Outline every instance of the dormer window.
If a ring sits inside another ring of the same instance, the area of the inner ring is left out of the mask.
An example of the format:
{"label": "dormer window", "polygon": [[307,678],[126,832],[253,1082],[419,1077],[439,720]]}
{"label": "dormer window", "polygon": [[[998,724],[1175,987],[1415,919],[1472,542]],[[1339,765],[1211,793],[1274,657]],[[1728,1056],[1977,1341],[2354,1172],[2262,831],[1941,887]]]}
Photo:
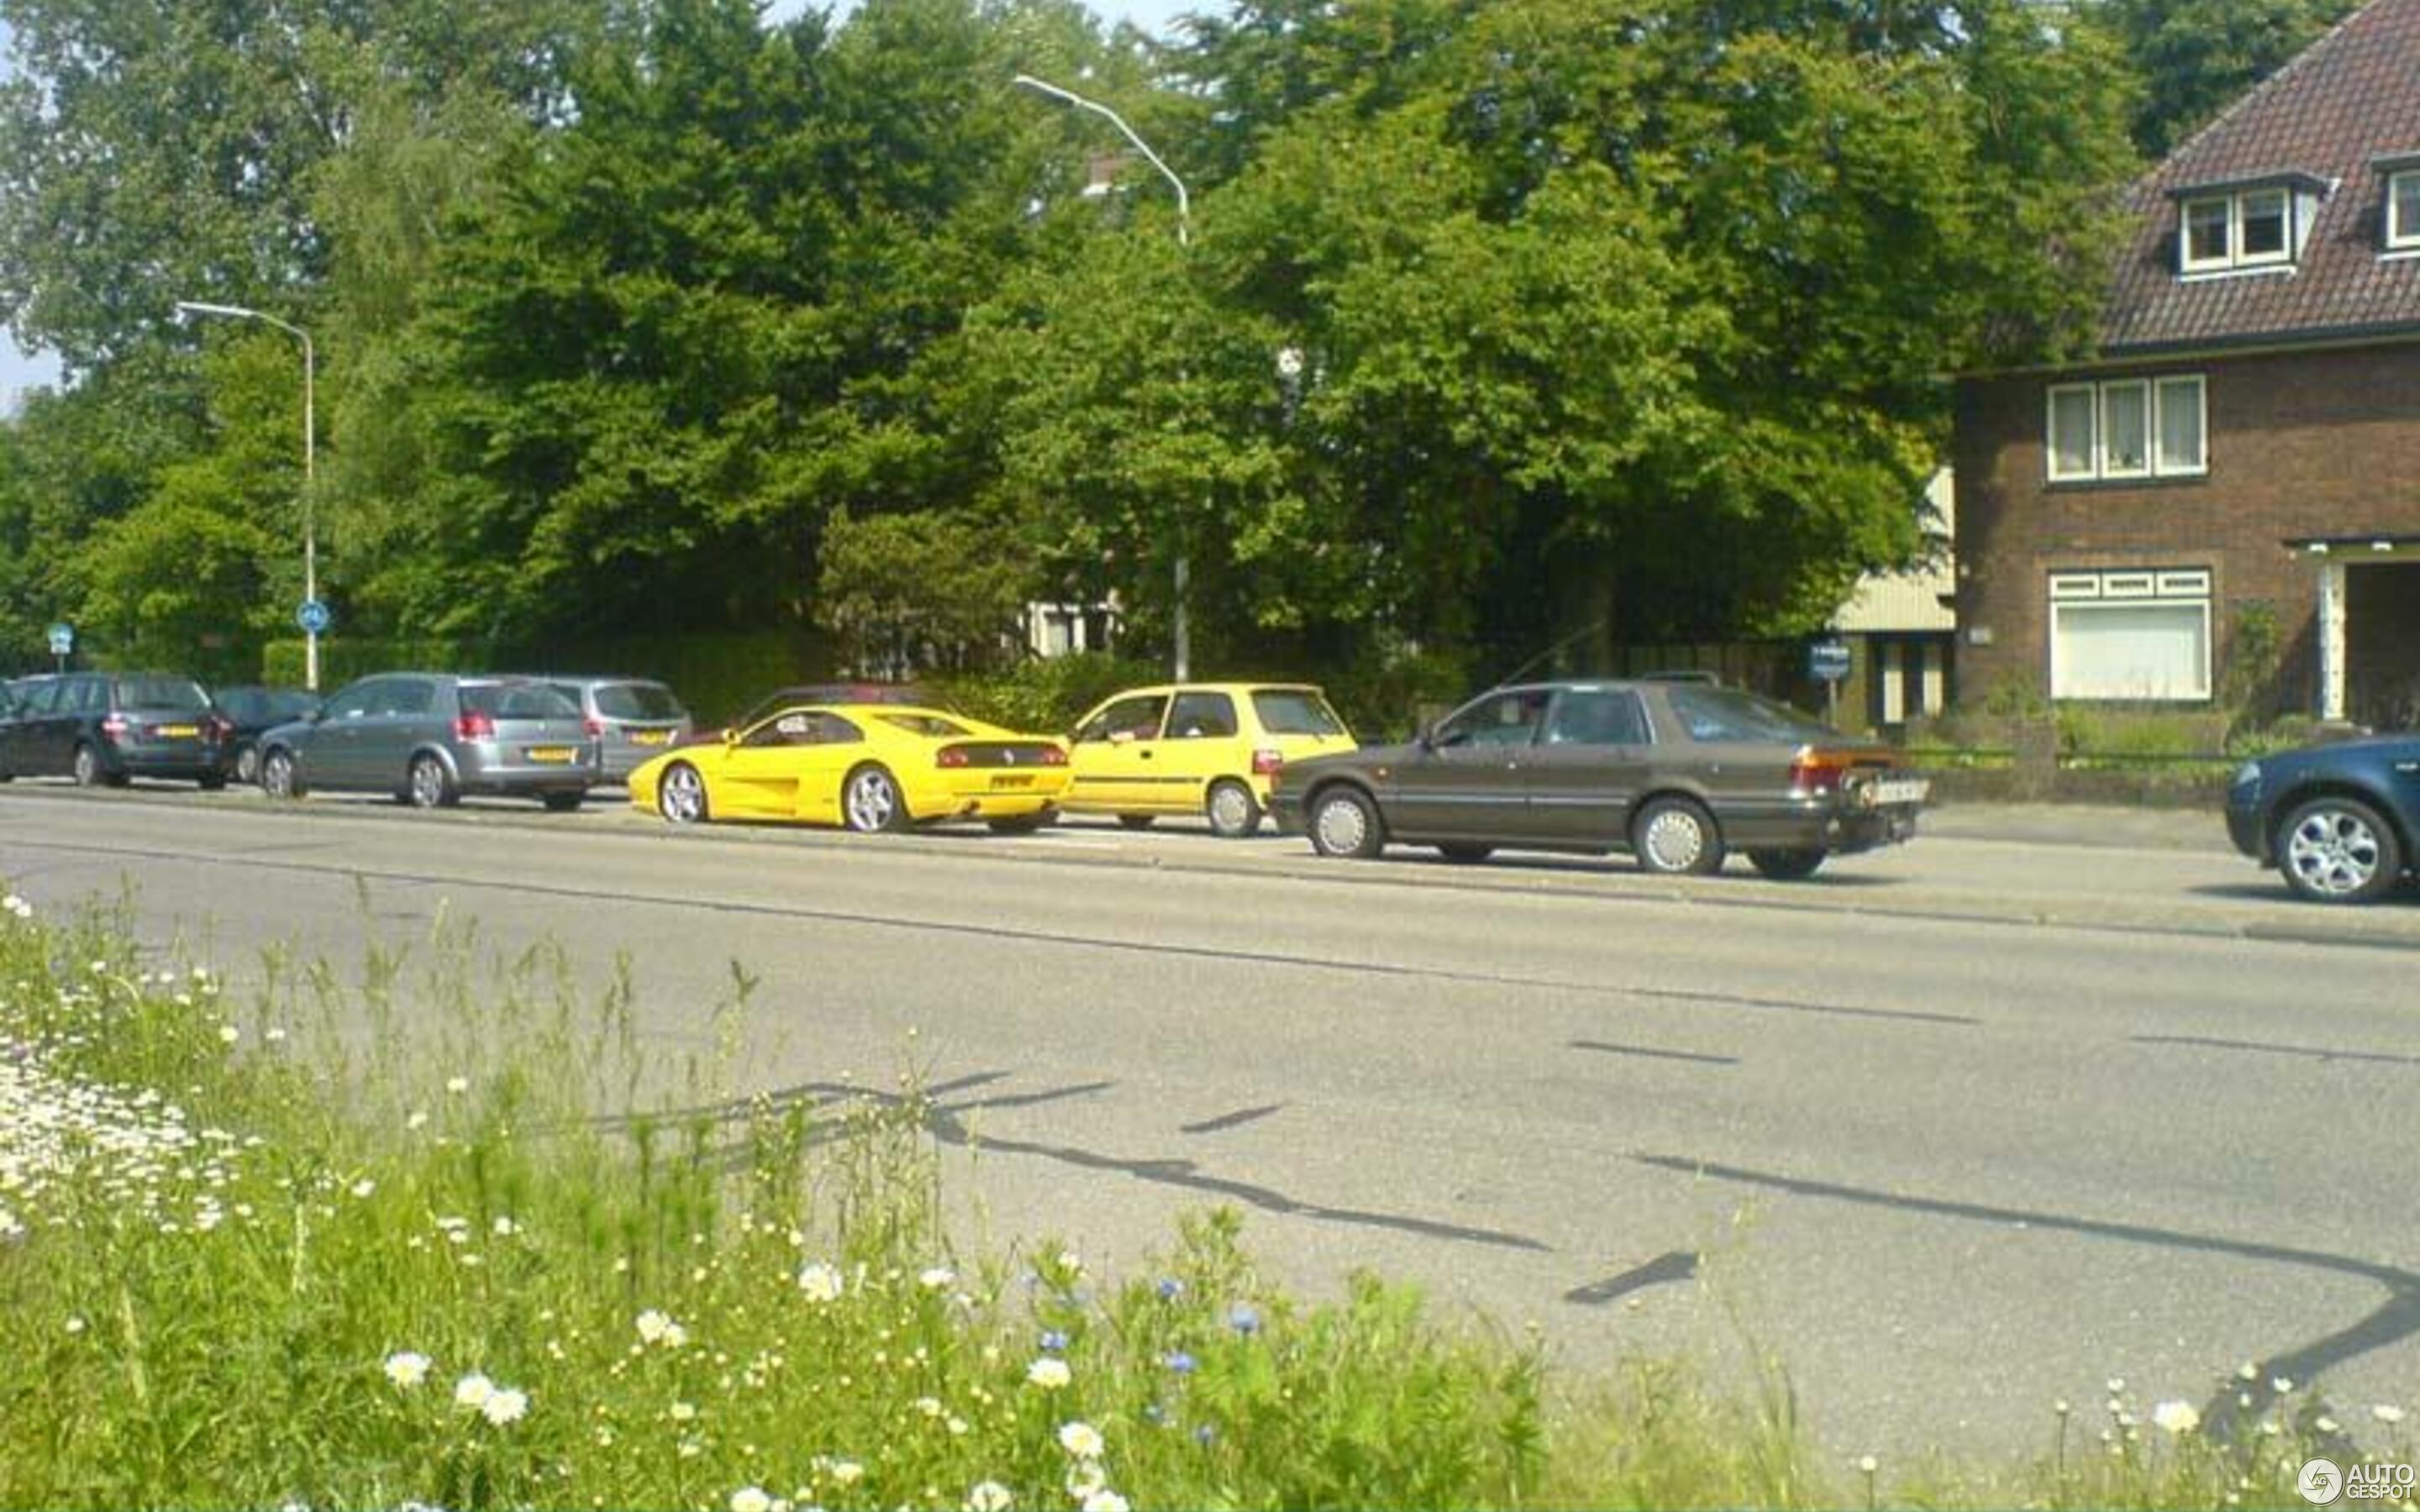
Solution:
{"label": "dormer window", "polygon": [[[2327,184],[2306,175],[2294,174],[2233,184],[2209,186],[2180,192],[2179,271],[2186,277],[2291,267],[2299,254]],[[2415,219],[2414,231],[2420,233],[2420,219]]]}
{"label": "dormer window", "polygon": [[2386,197],[2386,247],[2391,250],[2420,249],[2420,167],[2395,172],[2388,177]]}

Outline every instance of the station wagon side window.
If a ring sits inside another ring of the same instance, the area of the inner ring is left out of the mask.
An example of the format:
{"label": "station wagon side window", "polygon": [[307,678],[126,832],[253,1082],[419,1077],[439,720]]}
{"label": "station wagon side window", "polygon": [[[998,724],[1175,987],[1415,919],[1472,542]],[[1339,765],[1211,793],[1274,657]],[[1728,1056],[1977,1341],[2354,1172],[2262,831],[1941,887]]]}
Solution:
{"label": "station wagon side window", "polygon": [[1168,736],[1172,739],[1233,737],[1239,732],[1234,705],[1231,697],[1223,693],[1204,692],[1187,692],[1176,697],[1168,720]]}
{"label": "station wagon side window", "polygon": [[1532,745],[1552,699],[1552,690],[1534,688],[1487,695],[1453,716],[1438,729],[1435,742],[1441,748]]}
{"label": "station wagon side window", "polygon": [[1122,733],[1131,739],[1146,740],[1156,738],[1168,702],[1167,695],[1153,694],[1118,700],[1104,709],[1077,733],[1078,741],[1106,741]]}
{"label": "station wagon side window", "polygon": [[75,687],[75,709],[81,713],[106,713],[110,706],[110,686],[107,680],[100,678],[84,678],[77,680]]}
{"label": "station wagon side window", "polygon": [[388,683],[377,712],[389,717],[406,717],[428,713],[434,702],[435,688],[430,682],[415,679],[395,679]]}
{"label": "station wagon side window", "polygon": [[1557,702],[1547,723],[1544,737],[1547,744],[1572,744],[1601,747],[1648,745],[1650,733],[1640,701],[1631,692],[1608,689],[1576,689],[1566,691]]}

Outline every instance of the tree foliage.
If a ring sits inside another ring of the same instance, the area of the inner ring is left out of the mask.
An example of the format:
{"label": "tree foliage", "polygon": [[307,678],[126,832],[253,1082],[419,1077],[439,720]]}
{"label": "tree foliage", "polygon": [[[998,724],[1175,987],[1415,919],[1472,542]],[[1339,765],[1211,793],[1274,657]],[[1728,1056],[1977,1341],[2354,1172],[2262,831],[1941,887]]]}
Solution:
{"label": "tree foliage", "polygon": [[[237,662],[291,609],[302,497],[292,344],[256,326],[169,324],[177,298],[246,302],[308,324],[318,341],[321,578],[353,632],[523,642],[763,625],[833,629],[870,657],[908,641],[979,661],[1029,597],[1114,599],[1139,650],[1165,642],[1179,575],[1203,666],[1361,665],[1423,654],[1481,667],[1577,624],[1608,637],[1785,633],[1823,623],[1858,571],[1903,560],[1944,433],[1945,372],[2058,356],[2087,332],[2109,194],[2133,169],[2124,25],[2009,0],[1913,7],[1875,0],[1234,0],[1168,45],[1101,30],[1075,0],[882,0],[773,24],[752,0],[315,0],[267,8],[240,0],[0,0],[24,74],[0,103],[0,308],[26,339],[60,347],[76,382],[0,435],[0,636],[73,612],[128,656],[210,640]],[[1014,88],[1020,70],[1081,89],[1125,115],[1192,188],[1191,219],[1106,121]]]}

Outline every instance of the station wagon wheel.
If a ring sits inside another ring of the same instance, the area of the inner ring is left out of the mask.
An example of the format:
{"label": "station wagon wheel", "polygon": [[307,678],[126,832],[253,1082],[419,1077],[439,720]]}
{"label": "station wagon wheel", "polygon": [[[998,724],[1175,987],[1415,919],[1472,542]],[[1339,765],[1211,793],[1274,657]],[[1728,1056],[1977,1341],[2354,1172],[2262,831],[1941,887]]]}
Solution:
{"label": "station wagon wheel", "polygon": [[1720,870],[1726,850],[1715,822],[1703,807],[1688,797],[1668,796],[1652,800],[1638,812],[1633,827],[1633,850],[1641,869],[1656,874],[1710,874]]}
{"label": "station wagon wheel", "polygon": [[412,760],[408,772],[407,798],[412,806],[423,809],[433,809],[452,806],[459,800],[452,778],[441,760],[432,754],[423,753]]}
{"label": "station wagon wheel", "polygon": [[1383,831],[1373,804],[1360,791],[1348,786],[1334,786],[1321,792],[1313,798],[1309,810],[1308,831],[1315,851],[1324,856],[1363,858],[1377,856],[1385,842]]}
{"label": "station wagon wheel", "polygon": [[286,800],[299,798],[303,795],[303,787],[297,772],[295,759],[291,753],[283,749],[274,749],[260,762],[260,784],[265,793],[273,799]]}
{"label": "station wagon wheel", "polygon": [[710,817],[708,799],[702,777],[695,767],[687,762],[678,762],[669,767],[659,781],[657,799],[658,812],[669,823],[682,825],[706,822]]}
{"label": "station wagon wheel", "polygon": [[905,830],[911,823],[904,798],[893,777],[881,765],[870,764],[857,768],[848,776],[843,791],[843,813],[847,828],[863,833]]}
{"label": "station wagon wheel", "polygon": [[2366,903],[2393,889],[2403,871],[2401,846],[2394,830],[2372,807],[2354,798],[2330,795],[2299,805],[2285,821],[2276,848],[2281,872],[2291,890],[2307,901],[2346,903]]}
{"label": "station wagon wheel", "polygon": [[1212,782],[1205,798],[1204,811],[1213,833],[1222,839],[1246,839],[1256,832],[1262,823],[1262,809],[1249,787],[1232,778]]}
{"label": "station wagon wheel", "polygon": [[76,786],[88,788],[98,785],[101,779],[101,771],[97,752],[88,743],[79,743],[74,748],[71,765],[71,779]]}
{"label": "station wagon wheel", "polygon": [[260,759],[257,746],[248,742],[238,751],[234,771],[235,779],[241,784],[251,785],[260,779]]}
{"label": "station wagon wheel", "polygon": [[1749,861],[1759,872],[1768,878],[1788,881],[1802,880],[1814,874],[1826,858],[1826,853],[1819,849],[1751,849],[1747,854]]}

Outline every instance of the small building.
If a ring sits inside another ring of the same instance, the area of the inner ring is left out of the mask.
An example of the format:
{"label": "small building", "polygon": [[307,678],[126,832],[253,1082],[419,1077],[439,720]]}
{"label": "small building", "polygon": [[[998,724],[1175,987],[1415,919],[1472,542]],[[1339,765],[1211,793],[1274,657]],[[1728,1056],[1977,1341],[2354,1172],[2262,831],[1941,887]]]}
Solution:
{"label": "small building", "polygon": [[1960,486],[1956,601],[1961,698],[1974,701],[2013,685],[2055,699],[2212,707],[2236,696],[2262,709],[2392,725],[2420,718],[2420,0],[2372,0],[2185,143],[2128,193],[2132,235],[2113,274],[2090,360],[2053,369],[1966,375],[1958,384],[1953,461]]}
{"label": "small building", "polygon": [[1953,671],[1955,615],[1950,604],[1954,584],[1951,562],[1955,523],[1955,487],[1951,471],[1938,471],[1927,488],[1924,528],[1928,553],[1919,564],[1902,572],[1866,575],[1832,620],[1833,633],[1852,645],[1852,672],[1838,692],[1840,724],[1896,733],[1911,719],[1944,712],[1954,697]]}

